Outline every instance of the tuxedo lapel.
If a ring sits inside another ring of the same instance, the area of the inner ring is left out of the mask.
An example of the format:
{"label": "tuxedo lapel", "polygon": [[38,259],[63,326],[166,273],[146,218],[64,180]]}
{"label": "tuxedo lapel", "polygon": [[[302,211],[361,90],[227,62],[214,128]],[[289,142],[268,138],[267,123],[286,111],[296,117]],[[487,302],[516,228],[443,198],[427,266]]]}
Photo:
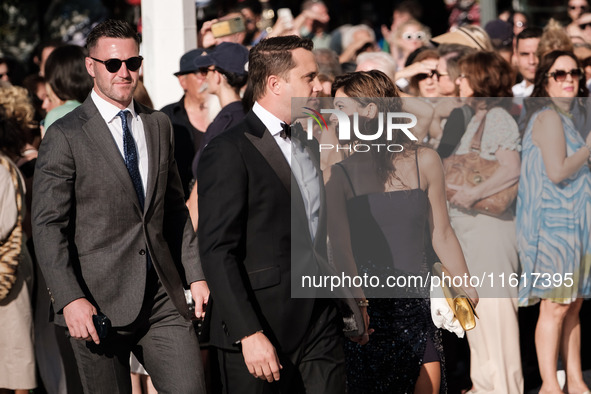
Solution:
{"label": "tuxedo lapel", "polygon": [[81,116],[83,132],[93,141],[97,149],[102,155],[116,177],[141,214],[141,208],[130,176],[122,156],[105,121],[98,111],[91,98],[89,96],[82,105],[83,109]]}
{"label": "tuxedo lapel", "polygon": [[279,178],[289,194],[291,191],[291,169],[286,159],[274,138],[255,114],[251,110],[246,117],[246,121],[249,126],[249,130],[244,134],[247,138],[261,154],[268,163]]}
{"label": "tuxedo lapel", "polygon": [[[244,134],[247,138],[261,154],[277,175],[286,189],[290,194],[291,198],[292,220],[294,215],[305,224],[305,228],[308,229],[308,222],[305,208],[305,204],[298,184],[286,159],[274,138],[257,116],[252,111],[247,114],[245,119],[250,129]],[[312,158],[315,167],[319,169],[318,162],[311,153],[308,146],[306,146],[306,151]],[[323,185],[320,185],[321,195],[321,207],[323,202]],[[322,177],[319,173],[319,181],[322,182]]]}

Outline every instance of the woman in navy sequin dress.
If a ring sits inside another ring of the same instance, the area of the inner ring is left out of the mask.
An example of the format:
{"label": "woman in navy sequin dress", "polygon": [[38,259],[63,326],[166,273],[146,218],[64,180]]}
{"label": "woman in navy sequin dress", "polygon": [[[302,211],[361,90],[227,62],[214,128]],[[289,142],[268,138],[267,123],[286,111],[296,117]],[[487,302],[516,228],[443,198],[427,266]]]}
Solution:
{"label": "woman in navy sequin dress", "polygon": [[[460,246],[450,225],[446,206],[443,171],[439,156],[432,149],[419,147],[401,132],[394,133],[393,140],[387,141],[385,131],[384,138],[370,143],[399,144],[405,149],[397,153],[373,150],[356,153],[334,166],[325,174],[330,238],[334,263],[337,269],[350,276],[360,275],[377,276],[385,283],[387,276],[427,275],[430,270],[425,258],[425,240],[430,235],[436,252],[452,275],[460,276],[468,272]],[[428,294],[407,285],[403,293],[368,293],[371,289],[351,288],[367,320],[364,334],[345,344],[348,393],[431,393],[445,392],[445,381],[442,377],[442,356],[441,335],[432,322]],[[396,89],[390,80],[379,70],[346,74],[337,78],[333,85],[334,107],[349,115],[359,113],[360,130],[365,126],[365,134],[375,134],[378,113],[403,112]],[[475,302],[478,296],[474,290],[466,288]],[[363,306],[367,294],[371,298],[368,306]]]}

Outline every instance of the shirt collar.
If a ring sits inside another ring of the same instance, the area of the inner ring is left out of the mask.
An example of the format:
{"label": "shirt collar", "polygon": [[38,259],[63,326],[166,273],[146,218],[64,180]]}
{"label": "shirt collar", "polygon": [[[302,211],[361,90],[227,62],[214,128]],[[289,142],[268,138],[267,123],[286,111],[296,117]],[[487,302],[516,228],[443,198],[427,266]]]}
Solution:
{"label": "shirt collar", "polygon": [[[108,124],[113,121],[113,120],[121,110],[121,109],[110,103],[98,95],[94,89],[93,89],[91,93],[91,97],[101,116],[105,121]],[[125,110],[129,110],[133,117],[135,118],[137,115],[134,109],[134,105],[133,98]]]}
{"label": "shirt collar", "polygon": [[252,110],[262,122],[272,135],[275,136],[280,133],[283,129],[281,125],[284,122],[278,118],[262,106],[256,101],[252,109]]}

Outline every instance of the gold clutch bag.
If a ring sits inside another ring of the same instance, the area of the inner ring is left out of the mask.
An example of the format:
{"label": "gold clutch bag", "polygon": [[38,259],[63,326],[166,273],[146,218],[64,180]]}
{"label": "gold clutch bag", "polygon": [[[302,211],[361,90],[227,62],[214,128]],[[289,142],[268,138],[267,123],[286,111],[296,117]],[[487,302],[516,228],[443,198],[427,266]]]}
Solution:
{"label": "gold clutch bag", "polygon": [[[478,318],[475,308],[471,300],[463,288],[459,287],[456,287],[446,279],[441,281],[441,287],[444,295],[455,317],[466,332],[472,329],[476,326],[476,318]],[[433,266],[433,275],[442,278],[443,274],[448,278],[451,278],[450,274],[440,262],[436,262]],[[450,283],[450,286],[445,286]]]}

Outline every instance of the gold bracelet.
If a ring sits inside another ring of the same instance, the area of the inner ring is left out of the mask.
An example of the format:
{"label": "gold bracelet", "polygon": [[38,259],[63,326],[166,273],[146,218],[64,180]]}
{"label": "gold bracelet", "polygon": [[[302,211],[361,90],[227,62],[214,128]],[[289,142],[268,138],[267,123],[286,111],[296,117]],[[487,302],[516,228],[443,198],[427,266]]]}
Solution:
{"label": "gold bracelet", "polygon": [[365,299],[366,300],[359,300],[357,303],[358,306],[361,307],[368,307],[369,305],[369,300]]}

